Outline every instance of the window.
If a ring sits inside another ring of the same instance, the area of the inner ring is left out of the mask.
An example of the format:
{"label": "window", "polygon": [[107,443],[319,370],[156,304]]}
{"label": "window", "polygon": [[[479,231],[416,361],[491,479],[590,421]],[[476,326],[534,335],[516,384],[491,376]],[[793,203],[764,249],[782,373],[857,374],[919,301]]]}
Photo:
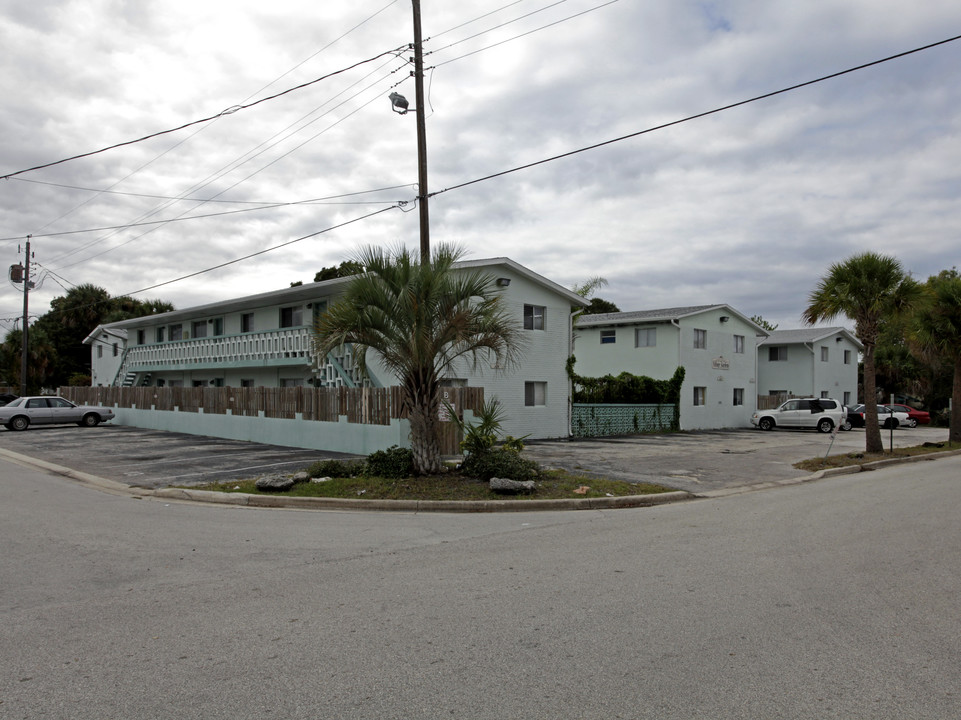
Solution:
{"label": "window", "polygon": [[280,327],[285,328],[303,326],[303,307],[287,307],[280,310]]}
{"label": "window", "polygon": [[245,388],[250,388],[254,387],[254,379],[240,379],[240,387]]}
{"label": "window", "polygon": [[212,325],[212,334],[215,336],[222,336],[224,333],[224,321],[222,317],[220,318],[214,318]]}
{"label": "window", "polygon": [[285,388],[300,387],[304,387],[304,382],[303,378],[281,378],[280,381],[280,387]]}
{"label": "window", "polygon": [[112,352],[114,357],[117,357],[119,353],[119,348],[118,343],[113,343],[112,348]]}
{"label": "window", "polygon": [[241,315],[240,322],[240,328],[242,333],[254,332],[254,313],[245,313]]}
{"label": "window", "polygon": [[635,330],[635,347],[656,347],[656,328],[640,328]]}
{"label": "window", "polygon": [[192,323],[192,337],[196,339],[197,338],[203,338],[207,336],[207,321],[198,321]]}
{"label": "window", "polygon": [[706,387],[700,387],[696,386],[693,388],[694,394],[694,406],[704,406],[706,403]]}
{"label": "window", "polygon": [[615,330],[600,330],[600,344],[614,344],[616,340]]}
{"label": "window", "polygon": [[844,364],[851,364],[851,351],[849,350],[844,350]]}
{"label": "window", "polygon": [[783,361],[787,361],[787,346],[771,346],[769,349],[769,362]]}
{"label": "window", "polygon": [[546,405],[546,382],[525,382],[525,406],[541,406]]}
{"label": "window", "polygon": [[825,346],[821,346],[820,349],[821,362],[828,362],[829,358],[829,347]]}
{"label": "window", "polygon": [[706,349],[706,335],[707,331],[700,329],[694,329],[694,338],[693,347],[696,349]]}
{"label": "window", "polygon": [[821,391],[820,396],[822,398],[828,398],[829,396],[828,391]]}
{"label": "window", "polygon": [[161,343],[165,341],[165,333],[166,327],[157,327],[156,330],[156,342]]}
{"label": "window", "polygon": [[744,406],[744,388],[733,388],[733,406]]}
{"label": "window", "polygon": [[544,306],[524,305],[524,329],[531,330],[545,330],[545,325],[546,308]]}
{"label": "window", "polygon": [[169,326],[169,337],[171,341],[175,341],[182,340],[183,335],[182,326],[181,324],[177,324]]}
{"label": "window", "polygon": [[[843,395],[843,404],[848,406],[850,405],[851,395],[850,391],[845,391]],[[845,351],[848,352],[850,351]]]}
{"label": "window", "polygon": [[97,345],[97,357],[102,359],[103,355],[103,346],[101,345]]}
{"label": "window", "polygon": [[141,329],[137,331],[137,345],[145,345],[145,331]]}
{"label": "window", "polygon": [[745,337],[740,335],[734,335],[734,352],[737,354],[743,354],[745,351]]}

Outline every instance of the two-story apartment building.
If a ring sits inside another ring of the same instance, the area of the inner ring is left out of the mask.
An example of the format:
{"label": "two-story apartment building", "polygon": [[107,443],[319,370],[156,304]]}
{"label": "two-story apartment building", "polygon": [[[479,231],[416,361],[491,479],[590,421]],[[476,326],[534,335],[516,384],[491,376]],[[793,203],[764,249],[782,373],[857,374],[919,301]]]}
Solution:
{"label": "two-story apartment building", "polygon": [[791,395],[801,397],[831,397],[850,407],[858,403],[858,356],[864,345],[850,331],[842,327],[791,330],[776,330],[758,344],[758,392],[762,395]]}
{"label": "two-story apartment building", "polygon": [[680,429],[711,429],[746,426],[756,407],[757,341],[767,335],[766,331],[730,305],[721,304],[580,316],[576,321],[575,340],[576,372],[583,376],[594,377],[625,372],[660,379],[669,379],[679,366],[685,368],[685,379],[681,390]]}
{"label": "two-story apartment building", "polygon": [[[368,357],[368,376],[362,377],[353,364],[350,346],[322,358],[313,351],[312,322],[338,297],[350,279],[339,278],[113,323],[101,327],[87,339],[92,348],[93,384],[166,386],[289,387],[308,385],[328,387],[390,386],[398,383],[374,358]],[[457,263],[458,269],[477,268],[489,273],[524,332],[524,355],[517,368],[495,368],[490,362],[462,363],[446,381],[452,385],[484,386],[486,398],[497,397],[507,412],[503,430],[511,435],[536,438],[563,437],[569,434],[569,383],[564,364],[571,351],[571,312],[586,305],[583,298],[506,257]],[[119,364],[110,353],[109,364],[99,349],[98,338],[107,333],[126,338]]]}

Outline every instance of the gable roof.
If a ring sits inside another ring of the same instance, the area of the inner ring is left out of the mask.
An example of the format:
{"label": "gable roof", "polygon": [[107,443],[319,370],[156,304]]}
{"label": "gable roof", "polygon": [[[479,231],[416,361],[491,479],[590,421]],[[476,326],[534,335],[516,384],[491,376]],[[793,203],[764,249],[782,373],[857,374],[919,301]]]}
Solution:
{"label": "gable roof", "polygon": [[[110,323],[108,327],[117,329],[151,325],[160,325],[218,314],[231,313],[271,305],[306,302],[336,295],[352,278],[343,277],[320,282],[306,283],[302,285],[172,311],[164,313]],[[454,269],[506,267],[549,290],[562,296],[574,306],[582,307],[590,304],[584,298],[506,257],[456,262]]]}
{"label": "gable roof", "polygon": [[126,341],[128,334],[126,330],[117,328],[107,324],[99,324],[93,330],[81,343],[89,345],[102,336],[111,336],[123,341]]}
{"label": "gable roof", "polygon": [[581,315],[576,321],[576,326],[581,328],[660,322],[667,322],[694,316],[712,311],[722,310],[736,316],[754,328],[757,335],[767,336],[768,332],[731,306],[726,304],[716,304],[712,305],[686,306],[662,309],[586,315]]}
{"label": "gable roof", "polygon": [[827,328],[813,328],[786,330],[776,330],[771,332],[768,337],[757,344],[762,345],[808,344],[822,341],[837,336],[845,337],[859,350],[863,350],[863,345],[852,332],[842,327],[829,327]]}

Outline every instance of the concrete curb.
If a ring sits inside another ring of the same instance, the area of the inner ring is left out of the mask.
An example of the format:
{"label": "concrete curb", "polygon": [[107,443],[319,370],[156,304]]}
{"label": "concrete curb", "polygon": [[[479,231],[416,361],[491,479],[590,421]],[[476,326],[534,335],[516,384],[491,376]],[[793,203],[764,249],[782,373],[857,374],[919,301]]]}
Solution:
{"label": "concrete curb", "polygon": [[870,471],[893,465],[930,461],[961,454],[960,449],[902,458],[893,458],[857,465],[821,470],[807,476],[696,493],[676,491],[657,494],[598,498],[537,500],[431,501],[403,500],[371,500],[336,498],[296,497],[239,493],[225,493],[185,488],[138,488],[0,448],[0,456],[22,466],[39,468],[110,494],[139,498],[150,497],[165,500],[251,507],[320,510],[374,510],[378,511],[470,513],[589,510],[597,510],[644,507],[696,499],[720,498],[750,492],[816,481],[824,478]]}

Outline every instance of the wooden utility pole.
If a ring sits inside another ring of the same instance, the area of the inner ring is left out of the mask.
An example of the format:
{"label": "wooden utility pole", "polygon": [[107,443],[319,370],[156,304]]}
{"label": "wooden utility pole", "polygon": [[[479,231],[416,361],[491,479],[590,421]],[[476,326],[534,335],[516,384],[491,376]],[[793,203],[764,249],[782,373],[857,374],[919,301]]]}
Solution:
{"label": "wooden utility pole", "polygon": [[421,263],[426,265],[430,260],[429,200],[427,162],[426,130],[422,33],[420,0],[412,0],[413,7],[415,103],[415,108],[418,150],[418,196]]}
{"label": "wooden utility pole", "polygon": [[31,236],[27,235],[24,267],[24,274],[23,279],[24,285],[24,289],[22,325],[22,342],[20,384],[20,392],[21,396],[25,396],[27,392],[28,358],[28,340],[29,328],[28,324],[29,314],[29,293],[31,285],[30,278],[31,251],[30,244]]}

